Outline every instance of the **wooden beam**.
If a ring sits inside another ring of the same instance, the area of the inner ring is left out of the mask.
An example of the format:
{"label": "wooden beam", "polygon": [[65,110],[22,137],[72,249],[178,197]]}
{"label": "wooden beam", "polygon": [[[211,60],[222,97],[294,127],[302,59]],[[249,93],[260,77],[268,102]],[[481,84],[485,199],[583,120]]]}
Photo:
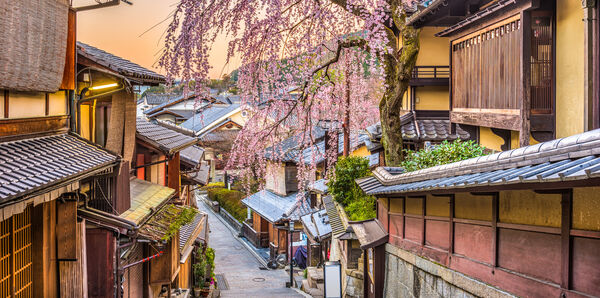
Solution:
{"label": "wooden beam", "polygon": [[492,229],[492,246],[491,244],[492,252],[492,264],[491,264],[494,268],[497,267],[498,255],[498,230],[497,223],[498,225],[499,205],[499,193],[495,193],[492,197],[492,223],[491,221]]}
{"label": "wooden beam", "polygon": [[473,112],[466,112],[454,110],[450,112],[450,120],[452,123],[465,124],[475,126],[480,126],[496,128],[510,130],[519,131],[521,127],[521,123],[522,119],[519,115],[504,113]]}
{"label": "wooden beam", "polygon": [[453,222],[455,210],[455,195],[453,194],[449,196],[449,247],[448,245],[449,262],[451,259],[451,257],[454,252],[454,222]]}
{"label": "wooden beam", "polygon": [[9,92],[8,90],[4,90],[4,118],[9,118]]}
{"label": "wooden beam", "polygon": [[571,220],[572,200],[573,194],[572,189],[568,191],[563,193],[561,201],[562,208],[561,225],[561,288],[564,290],[569,290],[570,286],[571,258],[571,241],[570,236]]}
{"label": "wooden beam", "polygon": [[521,42],[522,56],[520,60],[521,72],[521,80],[522,84],[519,87],[522,95],[521,108],[521,118],[519,132],[519,143],[520,147],[528,146],[530,138],[530,117],[531,113],[530,82],[531,78],[530,77],[531,68],[530,64],[531,50],[531,16],[529,11],[521,11],[521,19],[522,33]]}
{"label": "wooden beam", "polygon": [[168,179],[167,184],[168,182],[168,187],[175,189],[175,193],[174,195],[175,197],[179,197],[180,193],[180,154],[181,153],[177,152],[168,163],[168,167],[167,172],[168,170]]}
{"label": "wooden beam", "polygon": [[422,199],[422,232],[421,230],[422,236],[421,245],[423,245],[424,246],[426,242],[426,221],[425,217],[426,213],[426,196],[422,196],[421,201]]}
{"label": "wooden beam", "polygon": [[48,116],[49,114],[49,93],[45,93],[45,116]]}
{"label": "wooden beam", "polygon": [[77,202],[73,200],[66,201],[57,203],[57,222],[56,226],[57,248],[57,259],[65,261],[73,261],[77,260],[77,239],[78,235],[77,230]]}

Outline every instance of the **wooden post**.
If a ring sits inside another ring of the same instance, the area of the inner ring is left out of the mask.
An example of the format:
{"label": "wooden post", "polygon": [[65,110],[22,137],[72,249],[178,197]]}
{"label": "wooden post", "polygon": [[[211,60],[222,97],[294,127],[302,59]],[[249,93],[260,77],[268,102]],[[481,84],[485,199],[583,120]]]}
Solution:
{"label": "wooden post", "polygon": [[494,268],[497,267],[497,263],[498,257],[497,258],[498,237],[498,231],[497,227],[498,217],[499,211],[498,213],[499,205],[499,193],[496,193],[492,195],[492,265]]}
{"label": "wooden post", "polygon": [[8,90],[4,90],[4,118],[9,118],[9,92]]}
{"label": "wooden post", "polygon": [[57,203],[57,222],[56,227],[57,249],[57,259],[64,261],[77,261],[77,239],[78,235],[77,230],[77,201],[73,200],[68,200],[66,201]]}
{"label": "wooden post", "polygon": [[530,138],[530,112],[531,108],[530,89],[530,73],[531,69],[530,64],[531,38],[530,11],[522,11],[521,14],[521,51],[522,55],[520,60],[521,74],[520,94],[522,94],[521,107],[520,113],[521,119],[521,126],[519,136],[519,141],[520,147],[528,146]]}
{"label": "wooden post", "polygon": [[570,238],[571,218],[572,195],[573,193],[571,188],[570,190],[563,192],[561,202],[562,207],[561,226],[561,288],[564,290],[568,290],[570,287],[570,277],[571,242]]}
{"label": "wooden post", "polygon": [[425,220],[426,212],[426,196],[422,196],[422,232],[421,230],[422,236],[421,245],[424,246],[426,242],[426,218]]}
{"label": "wooden post", "polygon": [[449,197],[449,243],[448,250],[449,256],[448,260],[450,261],[454,250],[454,224],[453,219],[454,221],[454,211],[455,207],[454,203],[455,199],[455,195],[451,194]]}
{"label": "wooden post", "polygon": [[178,151],[169,161],[168,164],[168,187],[175,189],[175,197],[179,197],[180,193],[180,155]]}

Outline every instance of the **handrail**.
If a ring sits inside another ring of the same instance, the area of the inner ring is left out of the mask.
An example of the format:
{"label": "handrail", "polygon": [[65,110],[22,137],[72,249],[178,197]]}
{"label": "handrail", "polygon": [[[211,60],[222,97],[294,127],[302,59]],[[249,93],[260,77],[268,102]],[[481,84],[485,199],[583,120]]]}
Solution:
{"label": "handrail", "polygon": [[450,76],[450,66],[416,66],[413,68],[412,79],[448,79]]}

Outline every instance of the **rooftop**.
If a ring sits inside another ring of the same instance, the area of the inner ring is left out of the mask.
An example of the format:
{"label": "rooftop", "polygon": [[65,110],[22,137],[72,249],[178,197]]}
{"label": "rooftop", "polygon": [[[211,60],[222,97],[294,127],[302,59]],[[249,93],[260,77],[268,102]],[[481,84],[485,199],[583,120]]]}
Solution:
{"label": "rooftop", "polygon": [[113,165],[120,160],[119,156],[110,153],[104,149],[81,138],[70,134],[59,134],[50,136],[38,137],[0,143],[0,204],[15,198],[23,196],[71,179],[76,179],[84,175],[103,170]]}
{"label": "rooftop", "polygon": [[146,142],[160,150],[168,154],[173,154],[197,143],[198,139],[159,125],[156,123],[145,120],[141,118],[137,118],[136,124],[137,136],[140,139]]}
{"label": "rooftop", "polygon": [[262,190],[243,199],[242,203],[270,222],[275,223],[279,222],[284,219],[299,220],[301,216],[311,212],[310,203],[309,204],[310,199],[307,195],[307,193],[293,193],[286,196],[281,196],[267,190]]}
{"label": "rooftop", "polygon": [[119,216],[123,218],[138,224],[142,223],[154,210],[168,201],[172,197],[176,190],[140,179],[132,179],[130,183],[131,205],[129,209]]}
{"label": "rooftop", "polygon": [[357,181],[365,193],[373,195],[409,193],[423,191],[487,187],[503,185],[508,186],[516,184],[578,181],[600,177],[600,129],[568,137],[480,157],[406,173],[397,168],[377,168],[372,177],[362,178]]}
{"label": "rooftop", "polygon": [[198,134],[202,134],[205,130],[209,129],[211,125],[224,120],[238,111],[240,107],[240,103],[234,103],[232,104],[214,104],[204,109],[200,112],[196,114],[181,124],[182,127],[195,131]]}
{"label": "rooftop", "polygon": [[77,54],[89,59],[94,62],[103,66],[121,75],[140,83],[163,83],[166,81],[164,76],[143,67],[130,61],[81,42],[77,41]]}

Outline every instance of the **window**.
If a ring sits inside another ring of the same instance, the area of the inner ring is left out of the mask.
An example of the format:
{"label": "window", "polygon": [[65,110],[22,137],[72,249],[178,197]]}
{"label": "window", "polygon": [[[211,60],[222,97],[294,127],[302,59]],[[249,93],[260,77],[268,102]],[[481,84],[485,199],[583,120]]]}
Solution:
{"label": "window", "polygon": [[31,205],[22,213],[0,222],[0,297],[33,297],[32,270],[32,240],[31,217]]}

